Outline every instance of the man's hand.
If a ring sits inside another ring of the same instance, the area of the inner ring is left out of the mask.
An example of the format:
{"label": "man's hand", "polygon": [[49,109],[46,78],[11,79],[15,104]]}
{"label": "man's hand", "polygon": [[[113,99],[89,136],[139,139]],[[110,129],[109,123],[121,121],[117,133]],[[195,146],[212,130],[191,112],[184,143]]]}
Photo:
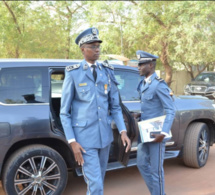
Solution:
{"label": "man's hand", "polygon": [[152,134],[153,138],[154,137],[156,138],[152,141],[154,142],[158,142],[158,143],[163,141],[163,140],[165,136],[164,134]]}
{"label": "man's hand", "polygon": [[125,147],[127,143],[127,146],[125,151],[126,153],[130,150],[131,146],[131,142],[127,135],[127,133],[128,132],[125,131],[121,132],[121,139],[123,143],[123,144]]}
{"label": "man's hand", "polygon": [[75,159],[78,164],[79,165],[83,166],[84,162],[83,155],[82,157],[82,152],[86,153],[86,152],[78,142],[73,142],[69,144],[71,145],[74,155]]}

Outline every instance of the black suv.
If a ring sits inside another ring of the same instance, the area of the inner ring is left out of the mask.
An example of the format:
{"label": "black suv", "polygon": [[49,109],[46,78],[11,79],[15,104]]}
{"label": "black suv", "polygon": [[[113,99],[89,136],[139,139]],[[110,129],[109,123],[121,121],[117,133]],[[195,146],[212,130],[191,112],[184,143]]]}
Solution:
{"label": "black suv", "polygon": [[[67,170],[73,171],[77,175],[82,175],[81,168],[75,163],[72,151],[70,146],[66,141],[59,116],[62,85],[64,78],[64,74],[65,66],[79,63],[81,61],[69,60],[19,60],[0,60],[0,165],[0,178],[7,194],[12,195],[22,195],[39,194],[58,195],[62,193],[67,183]],[[215,138],[215,127],[214,122],[215,111],[213,105],[213,101],[203,97],[179,96],[181,97],[174,97],[174,105],[177,110],[172,128],[172,139],[166,143],[166,151],[165,158],[171,158],[183,155],[184,162],[187,166],[199,168],[206,164],[209,152],[210,145],[213,145]],[[123,167],[136,165],[136,154],[138,142],[138,129],[135,121],[131,116],[131,112],[140,112],[140,104],[139,95],[136,89],[138,84],[141,79],[136,68],[125,66],[114,65],[115,69],[115,76],[120,85],[118,86],[123,104],[121,105],[128,134],[132,141],[132,146],[130,154],[126,155],[122,146],[116,125],[112,121],[112,126],[114,137],[110,152],[108,170],[112,170]]]}
{"label": "black suv", "polygon": [[189,84],[185,86],[184,91],[185,95],[201,95],[209,98],[210,99],[215,99],[215,72],[203,72],[196,76]]}

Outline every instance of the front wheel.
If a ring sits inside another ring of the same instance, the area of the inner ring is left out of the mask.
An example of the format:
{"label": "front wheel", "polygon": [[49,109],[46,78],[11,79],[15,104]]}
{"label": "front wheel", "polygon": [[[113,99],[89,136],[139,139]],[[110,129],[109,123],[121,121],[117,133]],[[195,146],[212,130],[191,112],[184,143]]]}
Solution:
{"label": "front wheel", "polygon": [[32,145],[23,148],[19,150],[10,157],[5,166],[3,174],[3,185],[7,195],[58,195],[62,194],[67,182],[67,167],[63,159],[59,153],[51,148],[43,145]]}
{"label": "front wheel", "polygon": [[191,124],[190,124],[185,135],[184,145],[183,152],[183,158],[185,165],[190,166],[188,167],[198,168],[203,167],[206,163],[208,158],[209,152],[209,130],[206,124],[204,123],[199,122],[195,122]]}

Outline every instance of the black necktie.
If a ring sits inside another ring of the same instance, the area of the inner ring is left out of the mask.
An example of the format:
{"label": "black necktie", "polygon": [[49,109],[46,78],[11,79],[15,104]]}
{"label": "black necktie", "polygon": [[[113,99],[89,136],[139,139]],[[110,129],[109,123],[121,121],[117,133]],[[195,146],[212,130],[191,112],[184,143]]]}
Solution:
{"label": "black necktie", "polygon": [[96,69],[96,65],[92,65],[91,67],[93,68],[93,76],[95,81],[96,81],[97,75]]}
{"label": "black necktie", "polygon": [[143,86],[145,86],[146,82],[144,79],[144,83]]}

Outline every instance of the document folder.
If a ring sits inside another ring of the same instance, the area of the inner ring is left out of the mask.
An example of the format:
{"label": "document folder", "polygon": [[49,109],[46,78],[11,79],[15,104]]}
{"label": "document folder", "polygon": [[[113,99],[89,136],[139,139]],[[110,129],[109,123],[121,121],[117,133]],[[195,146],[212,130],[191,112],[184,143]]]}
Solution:
{"label": "document folder", "polygon": [[[153,135],[154,134],[160,134],[162,130],[163,125],[166,115],[164,115],[159,117],[158,117],[146,120],[145,120],[138,122],[138,124],[140,135],[141,141],[142,143],[151,142],[155,139]],[[171,130],[168,135],[165,136],[165,139],[171,138],[172,137]]]}

